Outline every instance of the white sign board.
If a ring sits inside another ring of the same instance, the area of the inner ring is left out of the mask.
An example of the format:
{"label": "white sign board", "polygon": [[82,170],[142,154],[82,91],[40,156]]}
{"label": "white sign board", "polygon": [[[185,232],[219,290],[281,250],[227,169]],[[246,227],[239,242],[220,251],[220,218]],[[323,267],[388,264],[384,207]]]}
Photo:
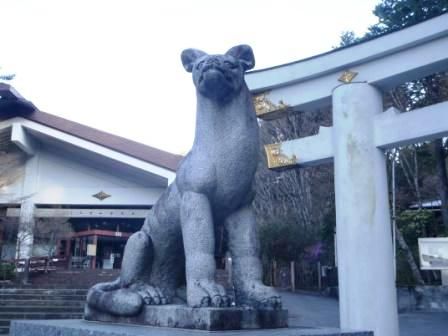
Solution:
{"label": "white sign board", "polygon": [[88,244],[87,247],[87,255],[90,256],[96,256],[97,251],[97,247],[96,244]]}
{"label": "white sign board", "polygon": [[420,268],[424,270],[448,270],[448,237],[446,238],[418,238],[419,249],[420,263]]}

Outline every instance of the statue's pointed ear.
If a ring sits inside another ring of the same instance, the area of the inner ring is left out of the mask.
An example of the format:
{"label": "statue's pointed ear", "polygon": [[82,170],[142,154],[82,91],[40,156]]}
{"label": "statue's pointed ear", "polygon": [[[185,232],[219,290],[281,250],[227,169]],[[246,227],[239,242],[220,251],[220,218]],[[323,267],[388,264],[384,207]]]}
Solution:
{"label": "statue's pointed ear", "polygon": [[245,71],[248,70],[252,69],[255,65],[255,60],[254,55],[252,49],[249,45],[239,45],[234,47],[227,51],[226,55],[230,55],[234,57],[239,60],[243,67]]}
{"label": "statue's pointed ear", "polygon": [[184,67],[187,72],[192,72],[194,63],[197,59],[205,55],[206,55],[206,53],[202,51],[195,49],[187,49],[182,52],[181,57],[182,63]]}

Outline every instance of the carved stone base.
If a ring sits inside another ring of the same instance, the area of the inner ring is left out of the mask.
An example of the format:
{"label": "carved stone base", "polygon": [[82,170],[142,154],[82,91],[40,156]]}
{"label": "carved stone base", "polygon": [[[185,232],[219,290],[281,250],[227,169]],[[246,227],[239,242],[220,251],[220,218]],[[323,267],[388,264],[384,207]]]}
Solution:
{"label": "carved stone base", "polygon": [[[161,328],[148,326],[126,325],[115,324],[96,322],[90,322],[82,320],[28,320],[24,321],[12,321],[10,332],[10,336],[58,336],[62,335],[67,336],[146,336],[150,335],[155,336],[204,336],[204,331],[198,330],[193,330],[166,328]],[[373,332],[351,331],[342,331],[338,329],[292,327],[287,328],[256,330],[245,330],[228,332],[213,332],[214,335],[241,336],[373,336]]]}
{"label": "carved stone base", "polygon": [[84,318],[89,321],[96,321],[114,323],[136,324],[163,327],[208,330],[212,331],[225,330],[283,328],[288,326],[288,310],[259,310],[239,308],[193,308],[183,305],[174,304],[172,305],[163,305],[159,306],[145,305],[142,311],[139,315],[132,317],[122,317],[100,312],[91,308],[86,305],[85,310]]}

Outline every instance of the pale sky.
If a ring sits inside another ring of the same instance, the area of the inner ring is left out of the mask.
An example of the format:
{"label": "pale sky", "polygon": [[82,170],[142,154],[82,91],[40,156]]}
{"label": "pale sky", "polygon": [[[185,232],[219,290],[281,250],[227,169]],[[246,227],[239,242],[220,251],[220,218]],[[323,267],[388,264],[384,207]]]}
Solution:
{"label": "pale sky", "polygon": [[195,96],[191,75],[184,71],[180,61],[182,49],[193,47],[209,53],[224,53],[232,46],[244,43],[252,46],[256,60],[256,69],[287,63],[327,51],[339,43],[341,31],[353,30],[361,36],[367,27],[377,21],[372,11],[379,0],[169,0],[161,1],[135,0],[0,0],[0,26],[1,32],[0,59],[1,73],[16,73],[16,78],[10,82],[26,99],[30,100],[41,110],[174,153],[186,153],[191,146],[194,134]]}

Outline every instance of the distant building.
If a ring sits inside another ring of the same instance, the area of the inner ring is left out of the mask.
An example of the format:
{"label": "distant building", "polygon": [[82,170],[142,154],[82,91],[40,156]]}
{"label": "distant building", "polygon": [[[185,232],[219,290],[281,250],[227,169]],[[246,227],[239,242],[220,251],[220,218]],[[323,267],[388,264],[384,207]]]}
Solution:
{"label": "distant building", "polygon": [[[20,234],[26,233],[26,223],[38,218],[68,218],[74,230],[71,234],[58,242],[55,254],[88,267],[119,268],[126,239],[141,226],[148,211],[175,176],[177,166],[182,157],[40,111],[33,104],[22,97],[9,85],[0,83],[0,158],[5,162],[0,170],[0,220],[17,219]],[[32,234],[18,253],[15,244],[4,241],[0,245],[3,258],[26,257],[41,253],[33,244]]]}
{"label": "distant building", "polygon": [[417,210],[421,208],[426,210],[439,211],[440,213],[441,209],[442,201],[440,200],[426,200],[419,204],[418,202],[412,203],[409,207],[409,209],[413,210]]}

